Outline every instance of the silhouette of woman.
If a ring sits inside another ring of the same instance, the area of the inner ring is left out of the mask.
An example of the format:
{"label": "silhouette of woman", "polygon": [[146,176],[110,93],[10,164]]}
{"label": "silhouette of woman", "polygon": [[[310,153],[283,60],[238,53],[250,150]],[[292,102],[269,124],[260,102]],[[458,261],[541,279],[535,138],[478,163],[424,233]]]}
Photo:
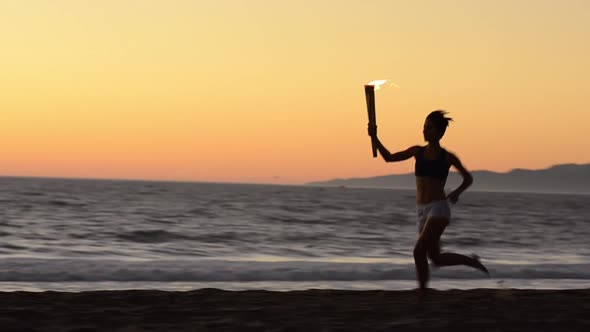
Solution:
{"label": "silhouette of woman", "polygon": [[[429,279],[428,257],[435,266],[466,265],[480,270],[489,275],[488,271],[476,255],[469,256],[448,252],[441,252],[439,239],[450,222],[451,213],[449,202],[454,204],[458,201],[459,195],[469,187],[473,181],[471,174],[462,164],[457,156],[441,147],[439,142],[444,135],[447,127],[452,119],[447,117],[447,111],[437,110],[430,113],[426,118],[423,128],[423,135],[427,146],[413,146],[405,150],[391,154],[377,138],[377,126],[369,124],[368,134],[375,139],[378,151],[386,162],[398,162],[414,157],[417,195],[417,226],[419,235],[414,248],[414,257],[419,287],[421,291],[426,290]],[[463,177],[463,181],[459,187],[446,196],[444,189],[450,166],[456,168]]]}

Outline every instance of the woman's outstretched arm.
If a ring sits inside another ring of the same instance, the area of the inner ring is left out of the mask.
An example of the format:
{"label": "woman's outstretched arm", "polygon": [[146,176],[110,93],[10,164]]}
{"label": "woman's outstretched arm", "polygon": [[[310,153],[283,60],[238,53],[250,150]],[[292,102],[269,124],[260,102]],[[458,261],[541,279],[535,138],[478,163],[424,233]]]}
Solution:
{"label": "woman's outstretched arm", "polygon": [[377,136],[377,127],[375,126],[369,125],[368,132],[369,134],[375,141],[377,149],[382,157],[386,162],[396,162],[406,160],[415,156],[420,146],[413,146],[403,151],[400,151],[392,154],[380,141]]}

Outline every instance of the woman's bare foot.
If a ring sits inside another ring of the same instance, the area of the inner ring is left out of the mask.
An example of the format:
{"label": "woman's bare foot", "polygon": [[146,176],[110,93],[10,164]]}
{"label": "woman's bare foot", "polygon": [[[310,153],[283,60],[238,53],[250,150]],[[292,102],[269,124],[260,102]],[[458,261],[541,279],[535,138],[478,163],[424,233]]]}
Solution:
{"label": "woman's bare foot", "polygon": [[473,253],[470,257],[473,259],[474,263],[472,266],[477,269],[481,270],[483,272],[489,277],[490,275],[489,271],[487,269],[480,261],[480,259],[478,255],[474,254]]}

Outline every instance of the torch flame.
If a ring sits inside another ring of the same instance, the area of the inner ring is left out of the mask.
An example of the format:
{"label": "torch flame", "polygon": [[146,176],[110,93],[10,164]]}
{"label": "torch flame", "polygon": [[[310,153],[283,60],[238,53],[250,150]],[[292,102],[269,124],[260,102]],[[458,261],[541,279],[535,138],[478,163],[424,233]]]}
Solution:
{"label": "torch flame", "polygon": [[[368,83],[365,85],[374,86],[374,90],[378,90],[382,87],[380,86],[384,84],[389,80],[386,79],[382,79],[384,80],[375,80]],[[390,85],[394,86],[398,88],[400,87],[394,83],[390,83]]]}

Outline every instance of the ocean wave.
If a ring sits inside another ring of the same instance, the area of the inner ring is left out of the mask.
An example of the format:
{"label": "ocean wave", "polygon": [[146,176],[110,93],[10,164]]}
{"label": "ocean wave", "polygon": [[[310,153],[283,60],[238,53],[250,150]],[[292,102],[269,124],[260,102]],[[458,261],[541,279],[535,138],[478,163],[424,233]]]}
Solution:
{"label": "ocean wave", "polygon": [[[160,260],[140,261],[131,261],[92,259],[0,259],[0,282],[98,282],[111,281],[124,282],[133,281],[156,282],[243,282],[266,281],[366,281],[415,280],[415,272],[413,264],[358,263],[341,263],[298,261],[274,262],[243,261],[204,260],[164,261]],[[501,264],[488,265],[492,279],[567,279],[590,280],[590,264],[501,265]],[[463,267],[448,267],[441,269],[433,268],[432,273],[433,278],[458,279],[482,279],[487,278],[481,272]]]}
{"label": "ocean wave", "polygon": [[119,234],[116,237],[127,241],[141,243],[160,243],[173,241],[178,240],[190,240],[191,237],[182,234],[160,230],[139,230],[135,231],[125,233]]}
{"label": "ocean wave", "polygon": [[64,207],[83,207],[87,205],[86,203],[73,201],[71,200],[61,200],[57,199],[55,200],[51,200],[46,203],[51,206]]}

